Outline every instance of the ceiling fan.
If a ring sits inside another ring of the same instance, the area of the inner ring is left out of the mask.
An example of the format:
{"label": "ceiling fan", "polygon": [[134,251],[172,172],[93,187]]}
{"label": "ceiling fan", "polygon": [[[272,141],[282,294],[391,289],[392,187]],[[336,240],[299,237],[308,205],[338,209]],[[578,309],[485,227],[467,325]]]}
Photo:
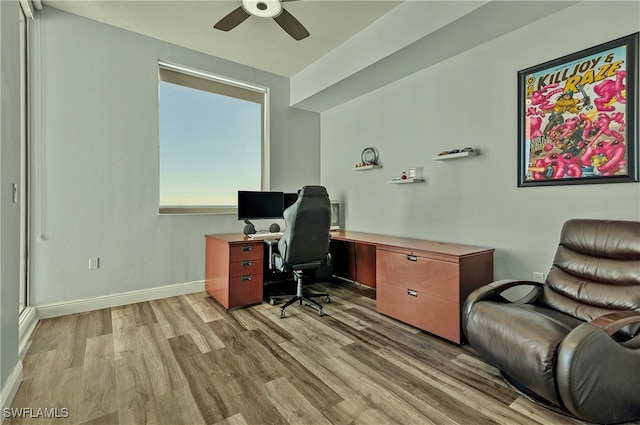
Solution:
{"label": "ceiling fan", "polygon": [[283,8],[282,3],[295,0],[241,0],[241,6],[232,11],[215,24],[214,28],[224,31],[229,31],[243,22],[252,15],[263,18],[272,18],[292,37],[296,40],[301,40],[309,36],[309,32],[293,15]]}

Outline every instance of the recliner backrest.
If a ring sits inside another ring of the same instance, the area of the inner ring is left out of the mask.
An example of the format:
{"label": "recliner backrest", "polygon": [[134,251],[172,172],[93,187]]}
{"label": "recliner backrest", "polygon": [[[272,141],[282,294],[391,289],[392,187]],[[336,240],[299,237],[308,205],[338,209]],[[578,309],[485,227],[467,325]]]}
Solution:
{"label": "recliner backrest", "polygon": [[324,186],[305,186],[301,190],[295,203],[284,211],[285,230],[279,242],[278,247],[284,263],[290,266],[293,265],[318,261],[325,261],[329,251],[329,240],[331,220],[331,207],[328,194]]}
{"label": "recliner backrest", "polygon": [[585,219],[574,219],[566,222],[563,227],[558,248],[541,297],[540,302],[549,307],[585,321],[589,321],[601,315],[620,310],[631,310],[640,311],[640,222]]}

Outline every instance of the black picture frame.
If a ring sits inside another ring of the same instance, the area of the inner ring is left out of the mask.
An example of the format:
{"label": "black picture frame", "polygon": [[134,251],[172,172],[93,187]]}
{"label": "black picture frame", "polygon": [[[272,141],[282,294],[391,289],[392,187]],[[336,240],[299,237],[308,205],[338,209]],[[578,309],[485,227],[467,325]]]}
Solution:
{"label": "black picture frame", "polygon": [[577,184],[638,182],[638,46],[639,32],[624,37],[519,71],[518,78],[518,187]]}

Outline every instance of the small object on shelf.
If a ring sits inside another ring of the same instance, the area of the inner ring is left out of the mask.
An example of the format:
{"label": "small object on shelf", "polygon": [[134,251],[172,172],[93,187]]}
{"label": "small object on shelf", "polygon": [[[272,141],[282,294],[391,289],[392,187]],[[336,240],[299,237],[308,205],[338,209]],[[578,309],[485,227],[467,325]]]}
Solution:
{"label": "small object on shelf", "polygon": [[403,171],[399,176],[394,176],[389,183],[397,183],[412,182],[416,182],[423,181],[422,176],[422,167],[410,167],[407,172]]}
{"label": "small object on shelf", "polygon": [[408,173],[408,179],[416,179],[421,180],[423,176],[422,175],[422,167],[410,167]]}
{"label": "small object on shelf", "polygon": [[[458,152],[450,151],[446,155],[444,152],[432,158],[434,160],[443,160],[466,157],[474,156],[478,153],[471,148],[466,148],[462,150],[456,150]],[[472,150],[465,150],[470,149]]]}
{"label": "small object on shelf", "polygon": [[362,164],[356,164],[356,166],[352,169],[356,171],[361,171],[373,169],[382,168],[382,166],[378,164],[372,164],[368,165]]}
{"label": "small object on shelf", "polygon": [[419,178],[414,178],[410,179],[410,178],[403,179],[396,177],[387,183],[391,184],[398,184],[417,183],[425,181],[423,180],[425,179]]}
{"label": "small object on shelf", "polygon": [[372,165],[377,165],[378,161],[378,153],[376,149],[372,147],[367,147],[362,151],[361,158],[361,164],[365,166]]}

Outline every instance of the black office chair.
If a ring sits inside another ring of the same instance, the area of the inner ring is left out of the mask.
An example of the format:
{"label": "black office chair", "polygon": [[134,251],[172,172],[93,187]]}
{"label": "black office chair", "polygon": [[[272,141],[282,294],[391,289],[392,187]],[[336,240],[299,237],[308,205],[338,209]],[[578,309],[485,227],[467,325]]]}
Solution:
{"label": "black office chair", "polygon": [[280,317],[285,318],[285,308],[297,301],[302,305],[303,301],[317,309],[319,315],[323,316],[323,306],[311,298],[324,297],[327,303],[331,303],[329,294],[313,294],[303,292],[303,275],[305,271],[316,270],[329,262],[329,246],[331,215],[331,208],[328,194],[324,186],[305,186],[301,190],[295,203],[285,210],[283,214],[286,228],[278,244],[279,253],[272,253],[272,262],[274,267],[282,271],[292,271],[297,284],[297,293],[293,295],[270,296],[270,304],[275,306],[276,300],[292,297],[280,309]]}

